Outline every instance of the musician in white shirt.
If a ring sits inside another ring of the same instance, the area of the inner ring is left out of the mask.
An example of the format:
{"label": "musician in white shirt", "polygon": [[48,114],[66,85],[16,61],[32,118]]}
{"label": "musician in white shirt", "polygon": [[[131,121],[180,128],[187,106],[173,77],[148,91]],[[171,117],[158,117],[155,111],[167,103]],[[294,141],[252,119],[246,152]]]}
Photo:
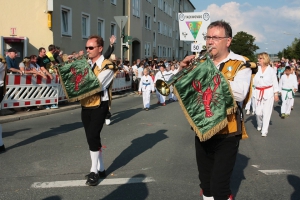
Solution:
{"label": "musician in white shirt", "polygon": [[[159,66],[159,71],[156,73],[155,77],[154,84],[156,84],[156,81],[159,80],[167,81],[169,77],[167,72],[165,70],[166,67],[165,67],[164,63],[160,63],[158,64]],[[158,104],[162,104],[160,105],[164,106],[166,105],[165,102],[166,97],[160,94],[156,88],[156,95],[158,99],[157,105]]]}
{"label": "musician in white shirt", "polygon": [[[173,63],[170,68],[170,71],[169,71],[173,76],[178,73],[179,70],[180,72],[180,67],[176,69],[175,66],[175,64]],[[169,100],[172,101],[177,101],[177,97],[174,95],[173,90],[173,86],[170,86],[170,91],[171,91],[169,96]]]}
{"label": "musician in white shirt", "polygon": [[258,71],[254,77],[253,82],[255,89],[253,95],[255,99],[256,108],[257,130],[261,132],[263,138],[267,136],[269,124],[273,108],[274,100],[277,102],[279,100],[278,95],[278,83],[277,78],[272,67],[269,65],[270,61],[270,57],[267,53],[263,52],[263,53],[258,54],[258,59],[260,66],[258,67]]}

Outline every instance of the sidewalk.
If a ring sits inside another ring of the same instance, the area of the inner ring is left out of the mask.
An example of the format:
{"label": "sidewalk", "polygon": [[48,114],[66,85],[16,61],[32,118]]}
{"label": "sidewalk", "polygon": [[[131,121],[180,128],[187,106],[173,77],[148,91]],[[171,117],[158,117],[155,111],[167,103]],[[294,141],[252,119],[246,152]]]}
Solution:
{"label": "sidewalk", "polygon": [[[0,124],[16,121],[21,120],[37,117],[58,113],[70,110],[76,109],[81,107],[79,102],[71,102],[73,103],[65,102],[67,103],[63,103],[59,104],[59,108],[57,109],[48,109],[33,111],[28,111],[30,112],[20,110],[13,114],[7,114],[11,112],[12,111],[4,110],[0,110]],[[124,91],[126,92],[112,94],[114,95],[112,97],[112,100],[136,94],[132,91]]]}

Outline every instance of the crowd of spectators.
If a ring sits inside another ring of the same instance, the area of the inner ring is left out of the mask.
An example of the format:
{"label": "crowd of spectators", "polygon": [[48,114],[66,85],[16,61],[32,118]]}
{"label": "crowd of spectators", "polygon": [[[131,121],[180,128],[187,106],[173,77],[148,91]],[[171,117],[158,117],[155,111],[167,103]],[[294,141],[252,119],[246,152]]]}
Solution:
{"label": "crowd of spectators", "polygon": [[[6,57],[5,57],[7,65],[7,73],[16,74],[22,74],[20,75],[30,74],[35,77],[39,75],[44,79],[53,79],[57,75],[57,71],[55,65],[60,64],[69,60],[77,57],[83,55],[83,50],[79,51],[78,53],[74,52],[70,55],[65,54],[59,49],[61,48],[56,46],[52,44],[48,46],[48,52],[44,47],[38,48],[38,55],[32,55],[24,57],[22,61],[19,63],[16,62],[17,52],[16,48],[12,48],[8,49]],[[57,109],[59,105],[55,104],[51,104],[53,105],[49,105],[33,107],[23,108],[28,111],[32,110],[49,109]],[[14,112],[16,110],[10,109]]]}

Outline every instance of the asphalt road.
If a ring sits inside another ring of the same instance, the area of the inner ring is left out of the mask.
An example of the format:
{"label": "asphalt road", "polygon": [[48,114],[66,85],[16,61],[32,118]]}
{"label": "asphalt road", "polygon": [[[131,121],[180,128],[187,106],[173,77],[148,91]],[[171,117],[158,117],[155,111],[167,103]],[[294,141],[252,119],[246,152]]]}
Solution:
{"label": "asphalt road", "polygon": [[[2,124],[3,130],[3,139],[8,151],[0,155],[0,200],[31,199],[57,200],[64,199],[138,200],[148,199],[163,200],[187,200],[200,199],[195,157],[194,142],[194,135],[177,102],[170,103],[163,107],[155,104],[157,100],[154,95],[151,101],[152,105],[149,111],[142,110],[142,98],[136,94],[113,100],[112,111],[113,115],[111,125],[105,126],[101,134],[104,151],[104,163],[109,176],[100,182],[100,186],[92,187],[84,186],[84,175],[88,173],[90,168],[90,160],[88,147],[80,117],[80,109],[76,109]],[[268,136],[264,139],[256,130],[255,116],[245,116],[249,139],[241,141],[238,157],[232,177],[232,190],[237,200],[300,200],[300,147],[299,143],[300,135],[298,128],[299,119],[300,101],[298,93],[295,100],[295,108],[289,118],[282,120],[279,116],[280,106],[275,102]]]}

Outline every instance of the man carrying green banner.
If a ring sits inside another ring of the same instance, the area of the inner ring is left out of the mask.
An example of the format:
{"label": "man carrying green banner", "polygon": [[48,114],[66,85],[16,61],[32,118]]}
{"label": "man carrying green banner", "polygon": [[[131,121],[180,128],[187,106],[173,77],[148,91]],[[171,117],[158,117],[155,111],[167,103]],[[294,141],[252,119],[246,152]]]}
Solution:
{"label": "man carrying green banner", "polygon": [[[236,54],[229,50],[232,39],[232,30],[230,25],[224,21],[215,21],[210,24],[207,29],[207,34],[205,37],[207,49],[209,49],[211,58],[208,58],[198,65],[189,73],[178,81],[175,85],[175,91],[185,115],[196,134],[195,140],[196,154],[199,175],[201,192],[204,200],[221,200],[234,199],[230,189],[230,178],[234,167],[240,139],[247,138],[241,111],[239,104],[245,100],[249,91],[251,76],[251,69],[246,66],[247,58]],[[192,63],[193,56],[187,56],[181,63],[182,68],[194,63]]]}

